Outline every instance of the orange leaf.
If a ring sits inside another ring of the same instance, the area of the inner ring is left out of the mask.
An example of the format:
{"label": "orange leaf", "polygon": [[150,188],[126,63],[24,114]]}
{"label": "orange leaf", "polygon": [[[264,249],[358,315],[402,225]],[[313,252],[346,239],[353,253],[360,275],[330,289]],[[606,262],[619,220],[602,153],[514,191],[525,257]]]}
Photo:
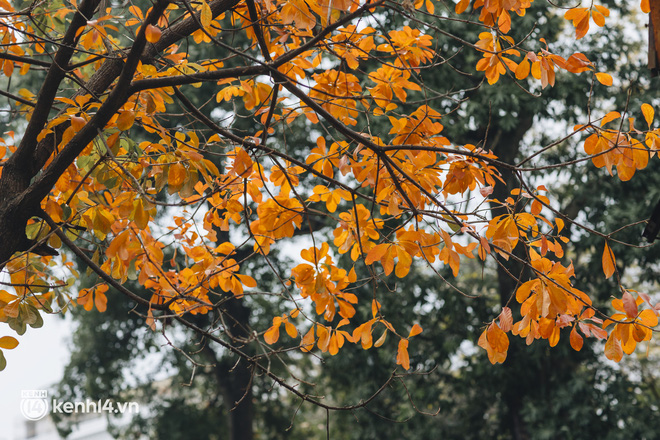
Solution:
{"label": "orange leaf", "polygon": [[182,164],[178,163],[174,163],[169,167],[168,172],[168,184],[173,187],[177,187],[183,184],[186,178],[186,168]]}
{"label": "orange leaf", "polygon": [[77,116],[72,116],[71,119],[71,125],[76,133],[77,132],[79,131],[83,128],[86,123],[85,119],[81,117]]}
{"label": "orange leaf", "polygon": [[117,128],[122,131],[126,131],[132,127],[134,123],[136,115],[133,111],[121,111],[118,116],[116,122]]}
{"label": "orange leaf", "polygon": [[372,316],[375,318],[379,313],[379,311],[381,306],[379,302],[377,300],[373,299],[372,302]]}
{"label": "orange leaf", "polygon": [[98,288],[95,291],[95,295],[94,304],[99,312],[105,312],[107,309],[107,299],[106,295],[101,291],[104,289]]}
{"label": "orange leaf", "polygon": [[487,338],[488,342],[495,351],[500,352],[507,352],[509,345],[509,341],[507,335],[497,324],[493,323],[489,327],[487,333]]}
{"label": "orange leaf", "polygon": [[606,73],[600,72],[599,72],[595,74],[597,80],[602,84],[606,86],[612,86],[613,84],[613,80],[612,76]]}
{"label": "orange leaf", "polygon": [[500,327],[502,331],[507,332],[511,330],[513,326],[512,310],[508,307],[503,307],[501,313],[499,317],[500,323]]}
{"label": "orange leaf", "polygon": [[629,291],[625,290],[622,297],[622,301],[624,310],[627,316],[632,319],[636,318],[638,312],[638,308],[635,300]]}
{"label": "orange leaf", "polygon": [[423,330],[421,326],[417,324],[414,324],[409,334],[409,338],[417,335],[421,333]]}
{"label": "orange leaf", "polygon": [[285,323],[285,328],[286,332],[291,338],[295,338],[298,336],[298,332],[295,326],[287,320]]}
{"label": "orange leaf", "polygon": [[618,362],[622,359],[623,351],[620,340],[615,337],[615,332],[613,331],[610,335],[605,345],[604,351],[607,358],[616,362]]}
{"label": "orange leaf", "polygon": [[583,339],[581,335],[577,332],[577,327],[574,326],[570,334],[570,343],[572,347],[575,351],[580,351],[583,345]]}
{"label": "orange leaf", "polygon": [[582,19],[577,23],[576,28],[576,38],[579,39],[584,37],[587,33],[589,29],[589,15],[587,11],[586,10],[584,15]]}
{"label": "orange leaf", "polygon": [[236,156],[234,162],[233,171],[240,176],[247,178],[252,169],[254,163],[253,162],[250,156],[245,150],[241,148],[237,148]]}
{"label": "orange leaf", "polygon": [[649,327],[654,327],[658,325],[658,318],[655,312],[655,311],[648,309],[642,311],[639,315],[639,320],[645,325]]}
{"label": "orange leaf", "polygon": [[314,333],[314,327],[312,326],[302,339],[301,344],[301,350],[307,352],[311,351],[314,345],[315,336]]}
{"label": "orange leaf", "polygon": [[[460,0],[458,4],[456,5],[455,10],[456,13],[459,14],[463,13],[466,10],[470,3],[470,0]],[[645,0],[647,1],[649,0]]]}
{"label": "orange leaf", "polygon": [[605,17],[609,17],[610,13],[609,9],[607,7],[600,5],[594,5],[597,10]]}
{"label": "orange leaf", "polygon": [[591,12],[593,20],[599,27],[603,27],[605,24],[605,17],[600,12],[596,10],[592,10]]}
{"label": "orange leaf", "polygon": [[11,349],[15,348],[18,344],[18,341],[14,338],[10,336],[5,336],[0,338],[0,348],[7,349]]}
{"label": "orange leaf", "polygon": [[[274,321],[274,325],[266,331],[264,335],[264,339],[266,343],[271,344],[276,343],[279,338],[279,329],[280,323],[278,320],[276,324]],[[313,339],[313,335],[312,333],[312,337]]]}
{"label": "orange leaf", "polygon": [[407,339],[402,339],[399,341],[396,362],[397,364],[402,366],[404,369],[408,370],[410,367],[408,350],[407,350],[409,342]]}
{"label": "orange leaf", "polygon": [[648,104],[645,103],[641,105],[641,109],[649,128],[651,127],[654,117],[654,110],[652,106]]}
{"label": "orange leaf", "polygon": [[602,263],[603,271],[605,275],[608,279],[614,274],[615,270],[615,257],[613,253],[609,247],[606,242],[602,258]]}
{"label": "orange leaf", "polygon": [[650,4],[649,0],[641,0],[641,2],[640,7],[643,13],[649,13],[650,11]]}
{"label": "orange leaf", "polygon": [[617,119],[621,117],[620,113],[616,111],[610,111],[601,121],[601,127],[605,125],[607,123],[613,120]]}
{"label": "orange leaf", "polygon": [[147,25],[146,29],[145,30],[145,36],[148,42],[153,43],[155,43],[159,41],[161,37],[162,32],[161,31],[158,27],[151,25]]}
{"label": "orange leaf", "polygon": [[[248,275],[240,274],[236,274],[239,279],[244,286],[249,288],[253,288],[257,286],[257,284],[256,280],[252,277]],[[291,317],[294,318],[297,316],[298,312],[297,310],[294,317],[294,312],[291,313]]]}
{"label": "orange leaf", "polygon": [[150,219],[149,213],[145,210],[144,203],[141,197],[138,197],[133,203],[133,210],[130,217],[135,223],[139,229],[144,230],[147,226]]}
{"label": "orange leaf", "polygon": [[521,80],[525,78],[529,75],[531,67],[532,66],[526,56],[521,63],[518,66],[515,72],[515,75],[518,80]]}

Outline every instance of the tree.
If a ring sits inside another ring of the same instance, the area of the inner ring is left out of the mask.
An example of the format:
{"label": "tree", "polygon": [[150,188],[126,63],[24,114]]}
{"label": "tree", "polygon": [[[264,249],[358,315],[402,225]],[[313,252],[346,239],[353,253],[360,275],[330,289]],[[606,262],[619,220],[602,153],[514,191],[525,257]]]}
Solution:
{"label": "tree", "polygon": [[[574,349],[581,350],[584,336],[605,339],[605,356],[616,361],[652,336],[658,312],[649,295],[625,287],[617,269],[614,244],[625,245],[613,231],[596,231],[561,212],[546,185],[534,184],[536,173],[566,169],[573,161],[541,166],[540,159],[567,140],[580,138],[585,153],[577,157],[628,182],[655,154],[658,132],[653,129],[654,107],[642,103],[643,125],[623,124],[627,107],[601,115],[587,103],[582,122],[567,134],[522,158],[490,148],[499,142],[485,126],[474,142],[458,143],[444,135],[443,118],[470,129],[462,107],[472,91],[504,80],[535,93],[556,85],[556,70],[590,76],[591,88],[612,85],[613,78],[582,53],[552,54],[544,39],[514,37],[516,14],[523,17],[531,2],[460,1],[452,11],[435,14],[434,2],[320,2],[156,1],[149,9],[90,0],[77,4],[0,2],[6,51],[1,56],[11,110],[26,117],[27,124],[5,138],[0,189],[0,261],[10,275],[10,291],[0,291],[0,318],[20,334],[28,324],[38,325],[39,313],[75,302],[87,309],[106,310],[109,285],[134,303],[152,330],[176,320],[210,344],[238,357],[252,375],[264,375],[298,398],[326,409],[353,409],[369,403],[328,405],[289,381],[299,380],[270,368],[297,348],[336,355],[347,342],[369,349],[394,342],[398,366],[410,370],[409,346],[423,330],[417,322],[394,325],[383,307],[387,274],[406,279],[414,260],[436,275],[442,266],[458,276],[466,258],[495,262],[500,269],[501,309],[484,324],[478,342],[493,364],[506,361],[510,335],[557,344],[563,332]],[[621,291],[612,316],[573,282],[573,266],[563,260],[566,224],[596,238],[604,277],[616,279]],[[433,88],[423,81],[426,70],[447,68],[484,73],[471,89]],[[577,40],[587,35],[591,21],[602,27],[610,11],[601,4],[567,9],[564,17],[573,23]],[[268,328],[253,329],[241,310],[245,295],[275,304],[279,311]],[[54,258],[62,246],[70,250],[101,281],[70,298],[76,274],[72,261]],[[281,271],[272,260],[273,251],[304,240],[301,263]],[[446,37],[459,42],[473,57],[473,65],[453,66],[453,53],[443,54],[434,42]],[[14,90],[10,78],[43,69],[40,91]],[[270,267],[278,284],[264,292],[245,268]],[[196,103],[188,97],[201,84],[213,85],[207,102]],[[289,140],[302,134],[315,144],[311,150]],[[135,293],[127,281],[135,281],[149,291],[147,298]],[[535,121],[520,114],[520,137]],[[441,115],[434,105],[453,102],[452,110]],[[355,295],[357,287],[369,285],[372,295]],[[0,347],[12,348],[17,340],[5,336]],[[446,31],[456,19],[465,27]],[[249,397],[249,374],[241,391]],[[392,17],[405,17],[401,26]]]}

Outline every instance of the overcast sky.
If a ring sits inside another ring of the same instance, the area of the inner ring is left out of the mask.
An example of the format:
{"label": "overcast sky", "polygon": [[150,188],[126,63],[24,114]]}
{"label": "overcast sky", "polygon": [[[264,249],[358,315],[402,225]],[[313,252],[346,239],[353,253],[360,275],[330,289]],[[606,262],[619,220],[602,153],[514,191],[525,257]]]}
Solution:
{"label": "overcast sky", "polygon": [[21,390],[34,389],[45,389],[61,378],[64,366],[68,359],[68,337],[71,327],[70,322],[44,313],[44,326],[39,329],[33,329],[29,327],[24,335],[18,336],[4,324],[0,336],[12,335],[19,340],[19,346],[12,350],[3,350],[8,365],[5,370],[0,372],[0,440],[16,440],[22,438],[24,419],[20,412]]}

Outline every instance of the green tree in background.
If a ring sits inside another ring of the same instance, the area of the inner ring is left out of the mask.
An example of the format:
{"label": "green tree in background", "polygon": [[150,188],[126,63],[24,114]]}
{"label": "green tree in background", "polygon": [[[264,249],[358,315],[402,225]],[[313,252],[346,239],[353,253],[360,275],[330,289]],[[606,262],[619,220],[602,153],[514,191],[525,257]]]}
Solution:
{"label": "green tree in background", "polygon": [[[529,348],[521,341],[512,337],[507,362],[496,371],[473,345],[496,309],[506,304],[517,283],[507,273],[521,273],[521,267],[501,258],[497,265],[464,264],[460,277],[454,278],[450,269],[440,271],[444,281],[420,265],[414,267],[410,283],[391,277],[382,281],[393,292],[379,298],[385,310],[399,310],[399,316],[386,315],[395,328],[417,320],[424,323],[424,333],[416,337],[419,350],[409,360],[417,372],[406,376],[392,370],[391,361],[396,356],[395,347],[384,346],[380,351],[353,351],[318,362],[292,355],[285,360],[290,369],[311,371],[315,386],[300,385],[307,394],[324,396],[324,401],[336,405],[356,403],[378,392],[383,383],[390,384],[363,409],[329,415],[331,438],[361,439],[376,438],[588,438],[599,436],[612,439],[632,435],[636,438],[653,438],[654,428],[634,421],[654,418],[658,402],[649,385],[635,380],[635,374],[604,365],[599,356],[602,348],[588,343],[579,353],[571,349],[566,335],[553,350],[543,345]],[[540,100],[514,83],[501,80],[492,87],[478,87],[481,80],[473,71],[450,70],[419,72],[421,80],[431,90],[450,83],[464,103],[438,98],[448,115],[443,118],[447,136],[459,142],[479,144],[484,138],[497,156],[513,164],[552,139],[542,128],[553,122],[568,126],[578,123],[589,101],[609,100],[608,105],[621,110],[628,101],[627,90],[635,90],[628,108],[637,110],[649,85],[634,54],[640,54],[638,42],[626,43],[623,31],[615,25],[602,34],[594,51],[585,54],[609,70],[619,65],[620,88],[585,92],[592,87],[587,77],[561,78],[562,84],[545,92]],[[566,183],[553,195],[564,204],[559,211],[587,226],[609,232],[646,217],[658,195],[649,190],[649,198],[629,197],[655,187],[657,167],[649,166],[628,183],[604,179],[604,171],[583,162],[564,168],[559,177]],[[205,364],[221,364],[221,358],[212,359],[202,353],[195,357],[198,378],[203,375],[194,388],[171,387],[178,392],[157,411],[163,416],[140,422],[142,427],[156,439],[189,432],[188,417],[197,420],[198,438],[212,438],[225,429],[232,398],[214,407],[226,387]],[[255,379],[252,392],[255,436],[262,438],[316,438],[326,422],[326,414],[305,403],[298,412],[295,399],[287,398]],[[611,296],[617,296],[616,284],[602,279],[600,260],[602,237],[586,234],[568,222],[572,243],[564,253],[574,261],[577,276],[603,308]],[[620,275],[640,269],[640,281],[655,280],[656,250],[613,246]],[[533,31],[551,40],[562,30],[561,17],[550,16],[546,5],[536,5],[523,17],[527,24],[542,23]],[[111,391],[117,399],[127,389],[121,373],[135,356],[121,350],[110,357],[120,360],[112,369],[116,378],[99,383],[117,383],[117,390],[94,388],[91,383],[79,393],[86,396]],[[457,53],[447,62],[454,66],[472,66],[478,61],[478,53],[462,50],[451,39],[439,40],[443,53]],[[584,157],[576,143],[568,140],[546,156],[542,165],[559,164]],[[249,302],[254,328],[263,328],[275,313],[270,302]],[[173,350],[172,381],[184,382],[192,375],[190,359]],[[96,367],[110,364],[101,358],[87,370],[70,368],[64,385],[94,380]],[[495,185],[493,197],[503,201],[518,181],[515,173],[502,173],[510,188]],[[642,225],[623,230],[614,237],[628,243],[638,243]],[[110,316],[81,314],[82,320],[93,317],[77,331],[86,334]],[[73,343],[82,359],[96,347],[103,347],[102,339],[93,338],[90,344]],[[383,27],[400,26],[402,16],[384,17]],[[304,135],[293,142],[306,152],[313,147]],[[194,344],[179,346],[185,353],[197,353]],[[199,405],[197,397],[205,392],[207,405]],[[111,318],[121,323],[128,309]],[[384,125],[372,124],[373,131],[390,129]],[[144,344],[153,343],[153,335],[144,334]],[[537,177],[542,182],[547,175],[540,169]],[[437,417],[423,417],[421,413],[437,413]],[[619,57],[626,56],[634,62],[624,63]],[[370,319],[365,309],[359,319]],[[369,295],[369,285],[360,295]],[[109,337],[103,330],[97,337]],[[292,137],[296,130],[283,132]],[[599,191],[584,191],[585,186]],[[286,430],[295,415],[291,430]],[[273,361],[273,368],[283,366]]]}

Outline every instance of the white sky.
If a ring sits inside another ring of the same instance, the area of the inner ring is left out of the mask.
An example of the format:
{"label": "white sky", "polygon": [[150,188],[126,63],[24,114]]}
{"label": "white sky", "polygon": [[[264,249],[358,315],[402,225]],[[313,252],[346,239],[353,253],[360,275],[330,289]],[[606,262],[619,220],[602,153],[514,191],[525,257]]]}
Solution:
{"label": "white sky", "polygon": [[71,323],[55,316],[43,314],[44,318],[44,326],[39,329],[28,328],[24,336],[17,336],[5,324],[0,331],[0,336],[12,335],[18,338],[19,344],[14,350],[3,350],[8,365],[0,374],[0,440],[19,440],[24,433],[23,426],[24,419],[20,412],[21,390],[28,389],[45,389],[60,379],[69,356],[68,339],[71,329]]}

